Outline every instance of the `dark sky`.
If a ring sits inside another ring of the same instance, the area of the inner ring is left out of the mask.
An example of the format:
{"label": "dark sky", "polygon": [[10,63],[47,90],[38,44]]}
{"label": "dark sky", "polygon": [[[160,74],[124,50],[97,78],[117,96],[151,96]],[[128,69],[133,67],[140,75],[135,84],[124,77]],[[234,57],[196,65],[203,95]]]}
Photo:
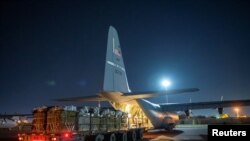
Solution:
{"label": "dark sky", "polygon": [[[52,102],[51,99],[77,96],[94,95],[102,89],[108,29],[110,25],[114,26],[118,31],[129,83],[131,91],[160,90],[160,80],[164,77],[171,80],[173,85],[168,89],[195,87],[200,88],[200,92],[193,94],[188,94],[169,96],[169,102],[188,102],[191,97],[192,102],[218,100],[223,94],[224,100],[241,99],[250,99],[250,27],[250,2],[246,0],[225,1],[183,0],[121,1],[117,0],[111,1],[57,0],[18,1],[2,0],[0,6],[0,113],[31,112],[33,107],[45,105],[58,105],[58,103]],[[160,103],[166,102],[165,98],[151,98],[152,102]]]}

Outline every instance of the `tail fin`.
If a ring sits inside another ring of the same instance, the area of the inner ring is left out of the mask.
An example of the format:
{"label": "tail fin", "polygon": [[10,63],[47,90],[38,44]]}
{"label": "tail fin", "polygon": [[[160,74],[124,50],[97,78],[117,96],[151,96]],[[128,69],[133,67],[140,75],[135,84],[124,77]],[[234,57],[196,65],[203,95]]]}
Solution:
{"label": "tail fin", "polygon": [[126,73],[124,64],[122,56],[121,47],[119,41],[118,35],[116,30],[114,27],[110,26],[109,28],[107,45],[107,49],[105,66],[105,70],[104,83],[103,90],[106,91],[117,91],[125,93],[131,92],[128,85]]}

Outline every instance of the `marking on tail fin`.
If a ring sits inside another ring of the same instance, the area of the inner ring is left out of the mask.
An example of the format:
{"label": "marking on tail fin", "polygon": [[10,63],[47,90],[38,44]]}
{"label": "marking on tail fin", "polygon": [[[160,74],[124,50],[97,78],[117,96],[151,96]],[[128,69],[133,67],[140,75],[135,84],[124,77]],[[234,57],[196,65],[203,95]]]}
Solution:
{"label": "marking on tail fin", "polygon": [[111,26],[110,26],[108,34],[107,47],[106,57],[105,66],[105,71],[103,89],[105,91],[117,91],[125,93],[131,92],[130,91],[127,80],[126,72],[123,60],[121,48],[118,36],[118,34],[115,28]]}
{"label": "marking on tail fin", "polygon": [[111,65],[120,69],[125,72],[125,68],[124,68],[121,66],[110,61],[107,61],[107,63]]}
{"label": "marking on tail fin", "polygon": [[113,37],[113,53],[117,56],[121,57],[121,52],[119,48],[117,47],[115,47],[115,41]]}
{"label": "marking on tail fin", "polygon": [[119,49],[120,48],[114,48],[114,51],[113,51],[115,55],[119,56],[120,57],[121,57],[121,53]]}

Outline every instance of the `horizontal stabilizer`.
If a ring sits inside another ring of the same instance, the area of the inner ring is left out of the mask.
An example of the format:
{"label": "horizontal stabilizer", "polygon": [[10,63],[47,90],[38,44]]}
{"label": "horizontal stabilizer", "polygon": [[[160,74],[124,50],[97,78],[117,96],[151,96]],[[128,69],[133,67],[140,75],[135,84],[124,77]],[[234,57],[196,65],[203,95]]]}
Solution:
{"label": "horizontal stabilizer", "polygon": [[154,97],[164,96],[166,95],[179,94],[191,92],[196,92],[200,90],[197,88],[189,88],[187,89],[180,89],[170,90],[154,91],[143,92],[131,93],[124,93],[123,96],[125,96],[130,99],[140,99]]}
{"label": "horizontal stabilizer", "polygon": [[[178,94],[190,92],[196,92],[200,90],[196,88],[190,88],[188,89],[180,89],[172,90],[156,91],[152,91],[136,93],[125,93],[123,94],[119,92],[102,92],[95,96],[89,96],[77,97],[58,99],[53,99],[54,101],[63,102],[85,102],[90,101],[88,102],[99,101],[104,101],[123,102],[127,102],[133,100],[146,98],[163,96],[166,95]],[[114,99],[110,98],[113,96]],[[119,93],[120,95],[116,94]]]}
{"label": "horizontal stabilizer", "polygon": [[23,117],[29,117],[33,115],[31,114],[0,114],[0,118],[11,118],[16,116]]}

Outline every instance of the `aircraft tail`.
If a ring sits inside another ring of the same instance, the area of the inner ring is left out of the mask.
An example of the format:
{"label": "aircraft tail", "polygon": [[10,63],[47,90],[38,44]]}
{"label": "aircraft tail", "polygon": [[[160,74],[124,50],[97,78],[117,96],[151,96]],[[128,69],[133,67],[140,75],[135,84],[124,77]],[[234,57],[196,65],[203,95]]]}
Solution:
{"label": "aircraft tail", "polygon": [[105,67],[105,71],[103,89],[105,91],[117,91],[125,93],[129,93],[130,91],[127,79],[126,72],[123,60],[120,43],[119,42],[118,34],[115,28],[111,26],[109,28],[107,46],[106,58]]}
{"label": "aircraft tail", "polygon": [[[195,92],[200,90],[196,88],[182,89],[174,90],[154,91],[135,93],[131,93],[131,91],[128,84],[125,67],[124,64],[120,45],[117,31],[114,27],[110,26],[109,28],[107,44],[106,60],[105,65],[105,72],[104,76],[103,93],[99,93],[98,95],[94,96],[93,95],[89,96],[78,97],[66,98],[54,99],[54,101],[66,102],[70,102],[72,101],[76,102],[95,101],[106,101],[127,102],[133,100],[148,98],[152,97],[168,95],[173,94],[179,94],[189,92]],[[113,97],[113,94],[119,94],[123,96],[124,97]],[[115,92],[116,93],[111,93],[111,92]]]}

